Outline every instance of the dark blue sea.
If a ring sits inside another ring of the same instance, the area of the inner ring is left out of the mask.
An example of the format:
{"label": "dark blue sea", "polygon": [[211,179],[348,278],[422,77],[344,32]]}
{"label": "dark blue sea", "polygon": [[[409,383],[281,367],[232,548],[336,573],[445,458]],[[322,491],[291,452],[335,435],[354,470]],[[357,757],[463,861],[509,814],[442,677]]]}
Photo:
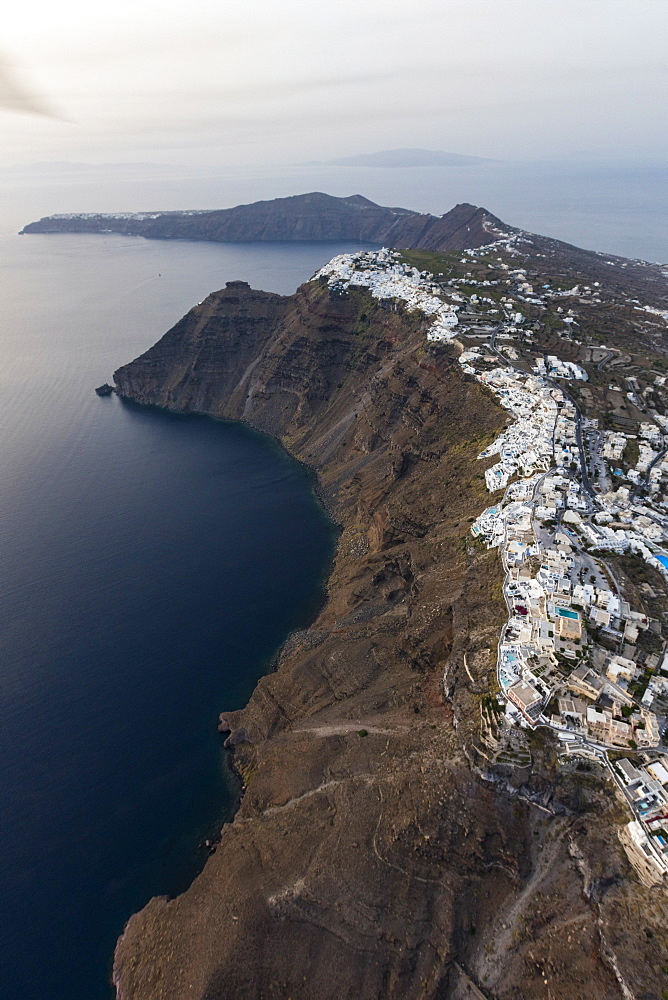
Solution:
{"label": "dark blue sea", "polygon": [[310,476],[270,440],[235,424],[175,415],[95,396],[93,389],[152,343],[192,305],[229,279],[244,278],[256,286],[288,294],[333,254],[352,247],[330,244],[236,246],[150,242],[120,237],[7,237],[0,242],[0,987],[1,1000],[107,1000],[113,947],[128,917],[153,895],[183,891],[206,860],[198,844],[216,833],[234,808],[236,792],[215,727],[219,711],[242,707],[290,630],[307,624],[318,608],[335,540],[334,529],[314,498]]}

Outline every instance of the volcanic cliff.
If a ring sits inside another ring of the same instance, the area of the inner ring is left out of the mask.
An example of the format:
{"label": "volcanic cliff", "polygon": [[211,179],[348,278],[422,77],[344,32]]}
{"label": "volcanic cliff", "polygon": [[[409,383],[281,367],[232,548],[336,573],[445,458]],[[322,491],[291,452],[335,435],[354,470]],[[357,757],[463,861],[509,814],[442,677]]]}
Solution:
{"label": "volcanic cliff", "polygon": [[493,687],[497,637],[505,614],[500,559],[470,539],[470,521],[487,503],[479,453],[506,422],[506,412],[457,362],[455,346],[426,344],[424,318],[355,290],[339,293],[317,278],[288,298],[254,290],[240,281],[208,296],[144,355],[114,374],[119,395],[139,402],[244,421],[279,438],[291,453],[317,470],[323,499],[342,528],[324,609],[309,629],[290,637],[273,672],[261,680],[246,709],[223,714],[223,726],[246,789],[234,821],[224,826],[219,847],[188,891],[176,899],[156,898],[131,919],[116,949],[114,977],[120,1000],[341,1000],[463,998],[609,1000],[660,997],[663,972],[655,947],[665,934],[662,911],[634,878],[614,832],[620,805],[602,777],[560,770],[550,738],[532,734],[529,761],[519,768],[489,768],[477,745],[483,701]]}

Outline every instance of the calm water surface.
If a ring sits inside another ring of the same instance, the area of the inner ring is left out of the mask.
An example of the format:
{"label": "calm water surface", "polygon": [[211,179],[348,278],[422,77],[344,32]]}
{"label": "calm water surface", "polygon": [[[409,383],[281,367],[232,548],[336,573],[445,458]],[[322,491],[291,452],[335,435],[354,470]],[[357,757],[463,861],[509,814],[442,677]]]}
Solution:
{"label": "calm water surface", "polygon": [[235,801],[215,725],[219,710],[241,707],[289,629],[305,624],[316,610],[334,541],[332,528],[314,499],[306,473],[267,439],[236,426],[195,417],[184,418],[95,396],[92,389],[148,346],[195,302],[234,277],[280,292],[290,292],[334,253],[351,248],[338,245],[230,246],[148,242],[117,237],[11,237],[0,242],[0,824],[0,996],[5,1000],[101,1000],[107,996],[112,949],[126,919],[152,895],[183,890],[205,860],[197,845],[217,830]]}

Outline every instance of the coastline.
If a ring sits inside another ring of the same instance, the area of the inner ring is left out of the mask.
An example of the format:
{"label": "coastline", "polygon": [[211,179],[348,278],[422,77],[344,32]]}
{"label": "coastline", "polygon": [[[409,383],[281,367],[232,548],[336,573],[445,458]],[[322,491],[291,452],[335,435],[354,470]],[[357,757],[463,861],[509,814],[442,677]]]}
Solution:
{"label": "coastline", "polygon": [[[322,314],[324,345],[309,347],[308,363],[319,366],[343,336],[362,366],[361,378],[334,395],[335,405],[326,409],[327,420],[339,430],[321,435],[322,419],[309,419],[310,432],[299,426],[285,434],[261,415],[259,421],[242,416],[247,389],[235,413],[215,411],[213,416],[240,417],[255,430],[281,437],[280,446],[309,469],[318,497],[329,517],[340,525],[336,549],[328,574],[326,601],[310,628],[292,634],[279,652],[276,670],[261,678],[245,710],[223,713],[233,743],[236,732],[243,747],[242,775],[253,772],[234,820],[223,828],[221,844],[189,891],[173,900],[157,899],[130,920],[116,948],[114,976],[119,999],[145,995],[144,968],[162,966],[149,940],[168,912],[190,907],[189,899],[204,893],[209,901],[208,886],[219,879],[222,863],[229,891],[222,906],[231,911],[225,922],[233,939],[226,946],[236,969],[225,974],[240,997],[251,987],[238,981],[243,960],[265,919],[259,917],[253,882],[272,870],[254,871],[239,882],[229,869],[242,862],[251,828],[271,843],[285,835],[271,827],[296,810],[328,810],[327,797],[345,787],[366,799],[359,817],[371,837],[378,822],[378,795],[400,795],[394,811],[412,826],[413,806],[402,805],[399,785],[416,781],[411,761],[416,752],[433,760],[432,769],[422,774],[426,801],[439,793],[442,762],[452,758],[468,730],[470,711],[456,705],[460,698],[467,704],[471,694],[461,685],[461,653],[450,649],[474,638],[469,626],[468,637],[452,628],[453,598],[469,618],[475,607],[477,645],[484,651],[495,629],[489,614],[492,576],[481,567],[494,564],[496,557],[482,554],[466,543],[471,497],[457,497],[457,472],[463,475],[463,466],[475,473],[481,427],[486,419],[491,433],[503,417],[500,408],[461,373],[448,349],[438,349],[432,362],[422,368],[421,386],[409,390],[410,406],[396,404],[392,387],[372,387],[376,398],[366,404],[364,413],[353,400],[365,398],[369,386],[366,374],[366,354],[373,349],[383,355],[385,344],[399,344],[409,335],[401,356],[410,357],[423,336],[424,319],[387,311],[358,292],[347,300],[330,299],[326,288],[314,283],[297,292],[297,309],[312,325]],[[457,447],[450,462],[455,493],[438,533],[452,558],[445,573],[454,576],[449,586],[419,583],[431,596],[423,595],[414,607],[419,573],[434,574],[431,550],[434,528],[423,528],[424,516],[431,522],[437,510],[420,515],[418,506],[438,504],[437,522],[443,518],[441,486],[433,493],[439,474],[434,445],[423,457],[410,458],[413,429],[421,411],[445,439],[438,450],[451,453],[455,441],[469,440],[464,453]],[[361,351],[348,330],[354,315],[370,315],[371,328]],[[275,874],[283,880],[292,864],[302,865],[315,846],[289,850]],[[362,415],[353,423],[361,458],[350,461],[345,428],[352,429],[354,412],[341,421],[340,409],[350,412],[350,405]],[[452,731],[453,700],[444,701],[441,686],[444,668],[450,679],[447,686],[459,689],[454,708],[460,734]],[[379,447],[368,448],[363,441],[373,439],[390,414],[394,433]],[[333,853],[342,869],[354,861],[360,852],[340,844]],[[220,294],[222,308],[248,308],[238,290]],[[331,765],[343,753],[350,778],[327,778]],[[419,619],[431,622],[419,643],[403,638],[407,625],[412,633]],[[480,595],[472,604],[460,582],[473,572]],[[308,462],[313,432],[320,435],[319,462]],[[340,838],[344,813],[336,808],[330,829]],[[472,655],[473,669],[488,671],[487,654]],[[394,492],[408,490],[413,513],[409,514],[404,501],[393,501]],[[321,969],[323,996],[327,995],[330,965],[325,960]],[[391,658],[381,670],[376,662],[383,648]],[[420,909],[426,902],[418,897],[406,901],[410,909]],[[394,948],[382,947],[385,962],[395,962]],[[239,911],[234,900],[250,891],[250,897]],[[180,407],[175,396],[168,407],[188,412],[192,403]],[[435,655],[419,648],[427,641],[441,651]],[[456,767],[457,786],[471,779]],[[303,819],[314,834],[322,821]],[[392,879],[380,889],[383,897],[394,889]],[[351,975],[370,943],[351,962]],[[354,595],[371,587],[372,601]],[[449,938],[453,931],[449,919],[441,931]],[[137,386],[139,401],[147,401],[146,390]],[[141,957],[137,963],[137,934],[142,940]],[[426,475],[432,485],[424,488],[417,485]],[[434,598],[439,603],[438,621],[434,621]],[[198,924],[210,907],[207,903],[196,919]],[[292,926],[283,916],[276,928]],[[162,951],[163,930],[154,942]],[[377,497],[377,482],[388,483]],[[453,818],[443,814],[439,821],[449,824]],[[151,383],[158,385],[151,362]],[[411,376],[397,374],[403,385]],[[342,461],[334,456],[347,447]],[[469,426],[462,434],[462,415]],[[425,885],[421,873],[415,887]],[[240,753],[237,746],[234,752],[238,766]],[[396,874],[406,865],[403,856]],[[433,400],[425,405],[425,391]],[[391,793],[386,781],[397,785]],[[424,865],[417,856],[411,864]],[[186,932],[191,947],[198,947]],[[338,907],[330,916],[337,921]],[[159,405],[167,400],[153,397]],[[364,740],[357,733],[370,733]]]}
{"label": "coastline", "polygon": [[[425,345],[428,321],[355,288],[343,293],[313,281],[282,303],[238,284],[209,297],[143,356],[114,375],[120,390],[139,401],[199,410],[203,399],[212,415],[244,419],[256,429],[280,437],[283,448],[312,468],[341,526],[324,605],[309,628],[295,634],[281,647],[276,670],[260,679],[245,709],[221,713],[247,786],[236,816],[223,828],[220,847],[188,890],[176,899],[155,899],[129,921],[115,951],[114,978],[120,1000],[181,1000],[182,996],[324,1000],[356,996],[419,1000],[484,988],[491,969],[487,948],[496,948],[495,978],[509,973],[528,1000],[538,997],[532,947],[549,956],[556,933],[566,954],[574,918],[591,944],[574,971],[564,960],[553,974],[564,987],[592,982],[601,997],[617,998],[607,950],[594,947],[605,906],[614,908],[616,896],[594,901],[587,887],[596,879],[624,885],[629,870],[615,832],[616,799],[602,783],[591,783],[584,797],[579,776],[557,769],[550,734],[532,732],[526,765],[492,770],[480,736],[486,697],[494,687],[498,635],[507,615],[499,555],[470,538],[471,517],[490,503],[478,457],[506,424],[506,412],[460,364],[452,343]],[[527,913],[536,929],[528,939],[519,934]],[[520,936],[509,950],[506,918]],[[601,821],[589,830],[583,819],[594,810]],[[548,885],[542,859],[550,858]]]}
{"label": "coastline", "polygon": [[[311,494],[329,523],[333,542],[329,557],[317,586],[317,592],[321,597],[308,621],[291,630],[265,665],[262,677],[278,671],[282,654],[298,636],[305,635],[324,610],[330,599],[329,585],[343,528],[342,522],[337,519],[336,507],[332,493],[323,487],[317,468],[292,453],[276,435],[261,429],[249,421],[242,418],[230,419],[213,415],[203,411],[184,410],[148,403],[137,403],[132,397],[118,394],[121,404],[156,410],[185,418],[192,417],[204,418],[219,423],[241,426],[273,445],[290,463],[297,466],[305,473]],[[242,764],[235,752],[235,743],[223,740],[225,766],[237,789],[235,805],[223,827],[232,822],[241,805],[246,787]],[[217,729],[221,737],[232,731],[221,726],[225,712],[220,712]],[[220,830],[218,830],[218,843],[220,839]]]}

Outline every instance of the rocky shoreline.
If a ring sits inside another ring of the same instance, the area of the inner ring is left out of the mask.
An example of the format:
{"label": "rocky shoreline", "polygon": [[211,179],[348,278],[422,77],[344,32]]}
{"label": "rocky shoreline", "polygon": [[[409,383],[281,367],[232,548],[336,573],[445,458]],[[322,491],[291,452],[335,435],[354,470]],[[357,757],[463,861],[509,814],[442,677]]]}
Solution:
{"label": "rocky shoreline", "polygon": [[[522,766],[490,767],[478,740],[484,699],[494,687],[496,643],[505,612],[500,560],[469,536],[471,520],[488,504],[480,453],[506,423],[506,415],[490,394],[458,365],[456,344],[427,342],[425,317],[373,298],[360,287],[339,291],[316,279],[288,298],[259,292],[238,281],[208,297],[141,357],[114,374],[118,394],[138,402],[240,420],[277,438],[290,453],[313,469],[341,529],[325,605],[310,628],[291,637],[279,656],[277,670],[261,679],[246,708],[221,715],[246,790],[234,820],[223,828],[220,844],[188,891],[175,899],[156,898],[130,920],[115,952],[114,979],[119,1000],[397,998],[533,1000],[547,995],[584,998],[659,997],[662,968],[655,959],[663,913],[650,913],[645,891],[634,879],[615,833],[621,807],[602,775],[558,768],[551,738],[535,733]],[[629,931],[629,913],[644,923]]]}

